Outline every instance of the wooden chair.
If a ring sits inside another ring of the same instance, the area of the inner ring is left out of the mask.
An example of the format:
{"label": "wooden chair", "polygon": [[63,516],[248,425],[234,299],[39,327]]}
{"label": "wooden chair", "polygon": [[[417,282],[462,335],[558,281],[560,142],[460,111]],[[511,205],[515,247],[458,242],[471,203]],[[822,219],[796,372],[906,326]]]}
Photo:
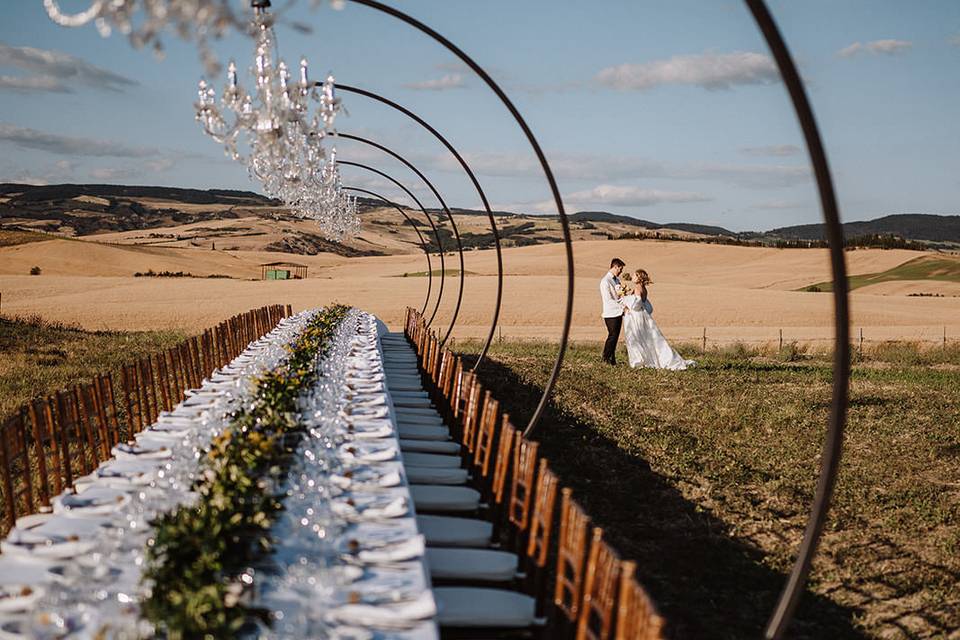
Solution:
{"label": "wooden chair", "polygon": [[32,432],[37,455],[40,485],[40,496],[43,504],[48,505],[52,496],[58,495],[63,490],[64,482],[60,443],[58,437],[58,431],[55,426],[55,408],[53,396],[40,399],[36,399],[22,410],[29,412],[29,418],[32,425]]}
{"label": "wooden chair", "polygon": [[157,418],[159,409],[158,406],[155,382],[155,378],[151,362],[149,358],[141,358],[137,364],[140,384],[138,392],[142,402],[144,424],[144,428],[154,422]]}
{"label": "wooden chair", "polygon": [[499,414],[499,401],[493,399],[490,392],[486,391],[484,395],[483,410],[478,422],[476,440],[474,451],[473,465],[478,471],[482,478],[487,478],[489,474],[491,461],[496,439]]}
{"label": "wooden chair", "polygon": [[572,490],[564,487],[561,491],[561,522],[559,531],[556,575],[553,604],[559,614],[555,620],[560,630],[569,630],[570,626],[577,620],[580,612],[583,577],[589,519],[581,507],[572,499]]}
{"label": "wooden chair", "polygon": [[126,410],[128,427],[126,435],[128,439],[143,430],[145,426],[143,411],[139,390],[140,385],[137,365],[132,363],[122,365],[121,370],[122,387],[124,396],[124,405]]}
{"label": "wooden chair", "polygon": [[615,640],[663,640],[664,619],[657,613],[654,603],[647,593],[635,578],[636,562],[626,561],[621,563],[620,593],[618,603]]}
{"label": "wooden chair", "polygon": [[[74,394],[67,391],[57,391],[56,396],[56,420],[57,438],[61,447],[61,457],[63,470],[67,485],[71,487],[77,477],[87,474],[91,470],[83,454],[82,437],[79,430],[79,414]],[[75,463],[79,463],[79,468],[74,472]]]}
{"label": "wooden chair", "polygon": [[101,421],[105,429],[107,441],[111,449],[120,442],[121,438],[119,416],[115,399],[113,387],[112,375],[108,373],[96,378],[94,383],[96,392],[98,409],[101,413]]}
{"label": "wooden chair", "polygon": [[471,372],[465,372],[461,370],[457,380],[455,381],[451,398],[451,407],[454,420],[460,419],[464,412],[470,392],[476,380],[476,376]]}
{"label": "wooden chair", "polygon": [[476,435],[480,409],[480,399],[482,391],[482,387],[475,377],[471,377],[469,388],[466,392],[462,414],[461,429],[465,455],[470,456],[474,453],[476,442]]}
{"label": "wooden chair", "polygon": [[576,640],[608,640],[612,638],[614,613],[618,583],[620,579],[620,559],[610,546],[602,540],[602,528],[594,527],[583,589],[583,600],[578,622]]}
{"label": "wooden chair", "polygon": [[98,394],[95,383],[74,386],[74,393],[79,411],[79,422],[85,437],[88,453],[92,453],[97,464],[111,458],[109,439],[107,435],[106,425],[103,419],[104,413],[99,405]]}
{"label": "wooden chair", "polygon": [[154,365],[161,404],[161,409],[165,411],[170,411],[175,403],[174,398],[176,397],[175,392],[172,386],[166,360],[166,355],[162,352],[155,354],[151,357]]}
{"label": "wooden chair", "polygon": [[514,465],[514,472],[511,478],[511,489],[508,513],[508,519],[517,533],[525,533],[527,529],[537,467],[538,443],[524,438],[518,431],[514,436],[516,440],[513,451]]}
{"label": "wooden chair", "polygon": [[4,534],[12,528],[18,518],[36,511],[32,481],[31,464],[26,428],[21,414],[17,413],[6,419],[0,427],[0,479],[3,491],[4,517],[0,524],[0,534]]}
{"label": "wooden chair", "polygon": [[546,570],[554,529],[554,520],[556,500],[559,483],[557,476],[550,470],[546,458],[541,458],[539,462],[536,491],[529,523],[524,565],[529,592],[537,595],[537,615],[542,618],[545,614],[546,604],[543,594],[545,588]]}

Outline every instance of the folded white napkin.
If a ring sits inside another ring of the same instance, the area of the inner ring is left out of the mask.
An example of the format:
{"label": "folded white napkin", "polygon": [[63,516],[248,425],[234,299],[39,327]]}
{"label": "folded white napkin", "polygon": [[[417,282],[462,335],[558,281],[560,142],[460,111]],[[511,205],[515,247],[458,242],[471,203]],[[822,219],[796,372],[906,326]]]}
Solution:
{"label": "folded white napkin", "polygon": [[361,502],[351,504],[345,500],[335,500],[331,502],[331,508],[334,513],[342,517],[354,520],[364,520],[385,519],[401,517],[407,514],[409,509],[407,499],[401,495],[390,498],[386,501],[369,503],[365,505]]}
{"label": "folded white napkin", "polygon": [[342,445],[340,450],[343,457],[356,460],[363,462],[381,462],[395,459],[398,453],[397,447],[390,443],[364,442],[366,443],[356,442]]}
{"label": "folded white napkin", "polygon": [[377,475],[371,476],[366,474],[358,476],[350,477],[346,475],[331,475],[331,481],[339,487],[345,489],[351,488],[374,487],[386,488],[393,487],[400,485],[402,477],[398,469],[393,469]]}
{"label": "folded white napkin", "polygon": [[345,624],[387,629],[408,628],[420,620],[425,620],[433,617],[437,614],[436,604],[431,591],[425,590],[417,599],[391,605],[346,604],[330,610],[327,615],[328,619]]}
{"label": "folded white napkin", "polygon": [[425,536],[418,535],[399,543],[371,549],[360,550],[357,556],[360,561],[367,564],[389,563],[406,561],[422,557],[425,552]]}

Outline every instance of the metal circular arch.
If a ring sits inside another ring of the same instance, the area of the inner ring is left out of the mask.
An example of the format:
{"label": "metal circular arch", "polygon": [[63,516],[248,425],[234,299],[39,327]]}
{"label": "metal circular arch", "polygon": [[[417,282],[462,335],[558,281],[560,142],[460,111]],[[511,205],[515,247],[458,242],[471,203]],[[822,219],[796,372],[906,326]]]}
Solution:
{"label": "metal circular arch", "polygon": [[391,149],[377,142],[356,135],[337,132],[336,136],[342,138],[359,142],[372,146],[390,155],[411,169],[428,187],[437,199],[450,221],[454,234],[458,250],[460,268],[459,273],[459,284],[457,300],[449,326],[444,337],[441,341],[441,347],[449,337],[456,323],[462,303],[465,273],[465,265],[461,238],[452,213],[442,197],[431,181],[414,165],[407,159]]}
{"label": "metal circular arch", "polygon": [[553,389],[559,376],[568,342],[572,319],[574,286],[575,282],[573,252],[569,224],[558,186],[546,157],[532,131],[507,95],[485,70],[468,55],[449,40],[428,26],[405,13],[375,0],[348,0],[383,13],[398,19],[428,36],[447,49],[473,70],[496,95],[507,109],[524,134],[536,155],[551,191],[561,223],[565,247],[567,275],[567,296],[558,352],[551,372],[540,400],[523,433],[527,437],[531,436],[539,423]]}
{"label": "metal circular arch", "polygon": [[427,327],[431,324],[438,311],[444,290],[445,274],[444,249],[439,231],[428,211],[414,194],[404,185],[399,181],[388,174],[384,172],[364,164],[350,161],[346,161],[337,159],[338,164],[360,168],[367,170],[380,176],[390,181],[407,194],[416,204],[424,214],[434,233],[435,238],[437,241],[438,249],[441,265],[441,275],[438,296],[430,318],[427,323]]}
{"label": "metal circular arch", "polygon": [[814,501],[796,561],[783,591],[765,629],[765,639],[777,640],[781,639],[794,613],[805,584],[823,527],[837,475],[842,451],[842,439],[847,410],[850,369],[849,309],[847,272],[845,262],[843,232],[828,162],[813,112],[789,50],[764,0],[745,0],[777,64],[802,129],[816,178],[829,245],[833,281],[835,325],[834,370],[831,411],[821,459],[821,469]]}
{"label": "metal circular arch", "polygon": [[425,256],[427,264],[427,271],[428,285],[426,295],[423,304],[419,313],[423,315],[428,304],[432,291],[432,265],[428,245],[416,224],[403,209],[399,205],[372,191],[357,187],[349,186],[343,186],[342,189],[365,194],[376,198],[388,205],[394,208],[409,222],[416,232]]}
{"label": "metal circular arch", "polygon": [[497,291],[495,305],[490,327],[487,338],[472,369],[476,371],[486,356],[494,338],[502,306],[503,282],[503,262],[500,236],[494,215],[490,207],[489,202],[479,182],[471,168],[462,156],[445,137],[431,125],[415,113],[393,101],[372,91],[342,84],[335,84],[337,89],[371,98],[400,112],[414,120],[428,131],[443,144],[459,163],[473,184],[480,198],[487,215],[490,226],[493,233],[497,264]]}

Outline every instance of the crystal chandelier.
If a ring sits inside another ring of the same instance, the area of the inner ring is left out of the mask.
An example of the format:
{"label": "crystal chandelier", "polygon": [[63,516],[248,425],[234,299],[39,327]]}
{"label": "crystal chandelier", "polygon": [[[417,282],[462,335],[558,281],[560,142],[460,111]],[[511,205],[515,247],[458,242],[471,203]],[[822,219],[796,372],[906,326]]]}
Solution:
{"label": "crystal chandelier", "polygon": [[200,80],[196,110],[196,118],[210,137],[224,145],[227,155],[245,165],[251,177],[261,183],[267,195],[281,200],[298,216],[315,220],[327,237],[338,240],[357,229],[356,207],[343,195],[334,153],[328,162],[322,142],[328,136],[335,135],[334,121],[342,106],[334,91],[334,78],[329,75],[319,91],[309,77],[307,59],[301,59],[298,79],[294,79],[285,62],[277,56],[272,16],[265,10],[269,2],[261,0],[256,3],[253,24],[256,45],[252,73],[256,90],[249,94],[239,83],[236,63],[231,61],[228,67],[227,83],[218,105],[216,93],[204,80]]}

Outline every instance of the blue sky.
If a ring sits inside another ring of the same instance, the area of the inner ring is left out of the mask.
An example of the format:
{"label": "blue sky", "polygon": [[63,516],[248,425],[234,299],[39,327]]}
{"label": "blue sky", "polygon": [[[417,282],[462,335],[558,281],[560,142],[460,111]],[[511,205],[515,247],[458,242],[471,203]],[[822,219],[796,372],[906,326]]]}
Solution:
{"label": "blue sky", "polygon": [[[391,0],[393,4],[438,29],[481,63],[506,89],[538,137],[555,169],[568,210],[606,210],[661,222],[681,221],[720,225],[739,231],[819,221],[818,202],[799,128],[762,40],[743,3],[711,0],[573,2],[540,1]],[[134,49],[119,33],[103,39],[92,26],[70,30],[50,23],[39,0],[8,2],[0,29],[0,181],[111,183],[254,189],[243,167],[225,159],[218,145],[204,136],[192,117],[197,81],[204,74],[195,47],[168,34],[164,61]],[[854,220],[901,212],[960,213],[960,3],[953,1],[775,1],[770,4],[804,76],[835,174],[843,219]],[[312,25],[310,36],[278,26],[279,52],[292,64],[306,54],[316,78],[331,70],[341,82],[374,90],[407,106],[437,127],[469,158],[494,206],[522,212],[551,213],[549,192],[523,136],[493,94],[438,45],[391,18],[349,2],[343,11],[301,0],[285,12],[285,19]],[[349,116],[338,119],[338,129],[372,138],[406,155],[434,181],[450,205],[479,209],[477,194],[443,149],[425,132],[399,114],[360,97],[343,94]],[[435,204],[407,168],[360,144],[341,141],[340,157],[375,165],[393,175]],[[235,34],[216,44],[218,56],[246,68],[252,59],[251,41]],[[382,179],[345,166],[344,182],[405,200]],[[220,90],[224,78],[211,78]]]}

